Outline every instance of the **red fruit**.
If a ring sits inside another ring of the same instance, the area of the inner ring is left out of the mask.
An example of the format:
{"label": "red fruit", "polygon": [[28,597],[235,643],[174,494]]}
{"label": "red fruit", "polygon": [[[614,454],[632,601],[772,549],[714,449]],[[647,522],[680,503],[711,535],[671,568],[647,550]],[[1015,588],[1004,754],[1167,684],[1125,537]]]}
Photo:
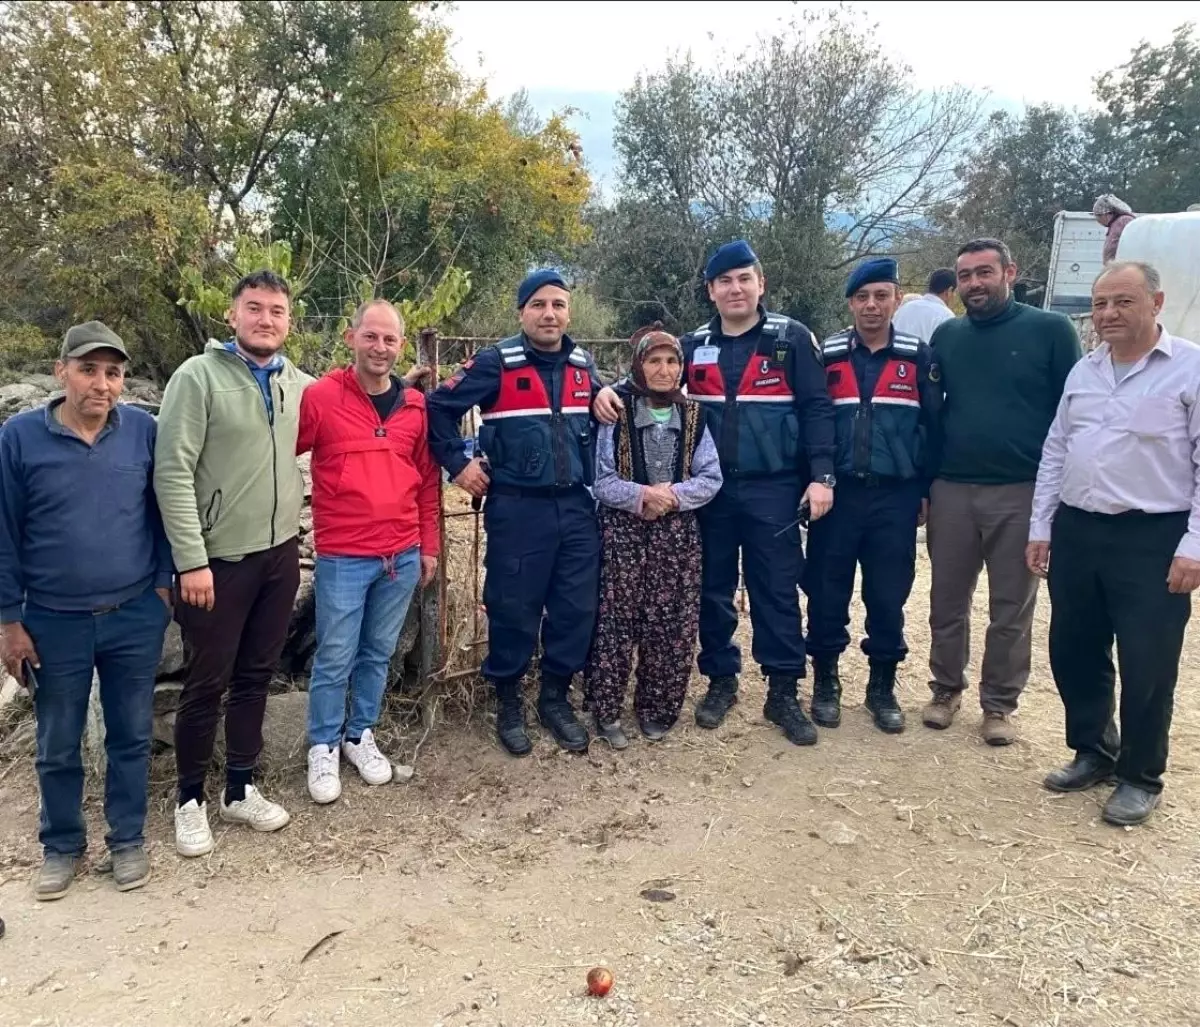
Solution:
{"label": "red fruit", "polygon": [[587,983],[588,993],[597,997],[603,997],[609,992],[614,982],[613,974],[606,967],[595,967],[587,973]]}

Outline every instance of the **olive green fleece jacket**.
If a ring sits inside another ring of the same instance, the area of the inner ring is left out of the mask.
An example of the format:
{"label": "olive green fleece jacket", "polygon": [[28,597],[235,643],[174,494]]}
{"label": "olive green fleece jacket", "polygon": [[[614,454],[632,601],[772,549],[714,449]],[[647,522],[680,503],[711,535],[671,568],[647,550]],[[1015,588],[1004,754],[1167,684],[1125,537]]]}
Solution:
{"label": "olive green fleece jacket", "polygon": [[154,475],[155,491],[178,573],[206,567],[211,559],[235,560],[272,547],[298,535],[304,484],[295,459],[302,390],[314,380],[284,358],[282,367],[270,377],[274,416],[269,418],[263,393],[243,358],[212,341],[203,353],[186,360],[171,377],[165,390],[158,420]]}

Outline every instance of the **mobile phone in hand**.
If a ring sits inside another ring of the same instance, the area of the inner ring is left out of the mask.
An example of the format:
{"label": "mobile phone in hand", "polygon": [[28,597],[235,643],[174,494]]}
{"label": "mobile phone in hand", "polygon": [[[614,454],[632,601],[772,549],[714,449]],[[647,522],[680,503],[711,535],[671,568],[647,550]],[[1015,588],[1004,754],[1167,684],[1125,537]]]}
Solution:
{"label": "mobile phone in hand", "polygon": [[22,676],[24,684],[29,693],[31,699],[35,697],[38,686],[36,674],[32,665],[28,659],[23,659],[21,664]]}

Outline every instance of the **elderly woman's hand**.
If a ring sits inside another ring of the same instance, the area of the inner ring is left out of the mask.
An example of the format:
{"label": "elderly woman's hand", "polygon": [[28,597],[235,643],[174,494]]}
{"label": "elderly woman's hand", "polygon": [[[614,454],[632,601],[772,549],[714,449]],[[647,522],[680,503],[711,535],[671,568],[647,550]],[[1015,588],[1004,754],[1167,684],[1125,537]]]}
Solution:
{"label": "elderly woman's hand", "polygon": [[655,519],[673,511],[678,508],[678,500],[670,486],[666,484],[643,487],[643,516],[650,515],[647,519]]}

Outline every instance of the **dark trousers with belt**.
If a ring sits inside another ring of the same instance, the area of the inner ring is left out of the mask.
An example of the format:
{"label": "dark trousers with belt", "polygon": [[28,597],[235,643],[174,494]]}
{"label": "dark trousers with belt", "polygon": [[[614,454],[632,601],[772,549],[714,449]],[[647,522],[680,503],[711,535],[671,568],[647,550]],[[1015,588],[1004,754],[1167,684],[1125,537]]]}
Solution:
{"label": "dark trousers with belt", "polygon": [[[1190,595],[1169,593],[1166,580],[1176,547],[1187,529],[1188,513],[1099,515],[1060,505],[1052,529],[1049,586],[1052,607],[1049,643],[1052,671],[1066,710],[1066,744],[1079,753],[1092,753],[1114,764],[1119,780],[1153,792],[1161,792],[1181,649],[1190,612]],[[1121,680],[1120,731],[1114,721],[1116,676],[1112,656],[1115,636]]]}
{"label": "dark trousers with belt", "polygon": [[262,746],[262,729],[269,685],[284,646],[300,578],[297,538],[293,538],[275,547],[237,560],[211,560],[215,592],[215,607],[210,611],[179,603],[175,611],[190,655],[189,669],[179,704],[175,728],[176,757],[180,790],[190,789],[203,784],[212,757],[223,698],[229,692],[225,707],[226,763],[230,770],[249,771],[255,769]]}
{"label": "dark trousers with belt", "polygon": [[808,600],[807,650],[814,658],[839,656],[849,645],[850,606],[857,567],[862,569],[862,595],[866,611],[865,632],[862,648],[867,657],[886,662],[900,662],[908,654],[903,632],[904,611],[915,577],[916,533],[921,500],[921,483],[914,481],[861,481],[850,478],[839,480],[833,509],[809,527],[807,560],[802,579]]}
{"label": "dark trousers with belt", "polygon": [[795,522],[801,492],[798,478],[784,476],[764,478],[728,478],[715,498],[698,512],[702,542],[702,579],[699,630],[700,651],[697,664],[701,674],[710,677],[737,675],[741,669],[741,651],[733,639],[739,618],[734,602],[739,580],[739,559],[750,601],[753,657],[766,675],[805,676],[805,658],[797,585],[804,564],[799,529]]}
{"label": "dark trousers with belt", "polygon": [[541,495],[493,485],[483,508],[487,543],[483,597],[489,624],[489,648],[481,673],[498,684],[519,681],[527,670],[541,631],[543,674],[569,679],[586,665],[599,599],[600,539],[594,500],[582,485],[555,495]]}

